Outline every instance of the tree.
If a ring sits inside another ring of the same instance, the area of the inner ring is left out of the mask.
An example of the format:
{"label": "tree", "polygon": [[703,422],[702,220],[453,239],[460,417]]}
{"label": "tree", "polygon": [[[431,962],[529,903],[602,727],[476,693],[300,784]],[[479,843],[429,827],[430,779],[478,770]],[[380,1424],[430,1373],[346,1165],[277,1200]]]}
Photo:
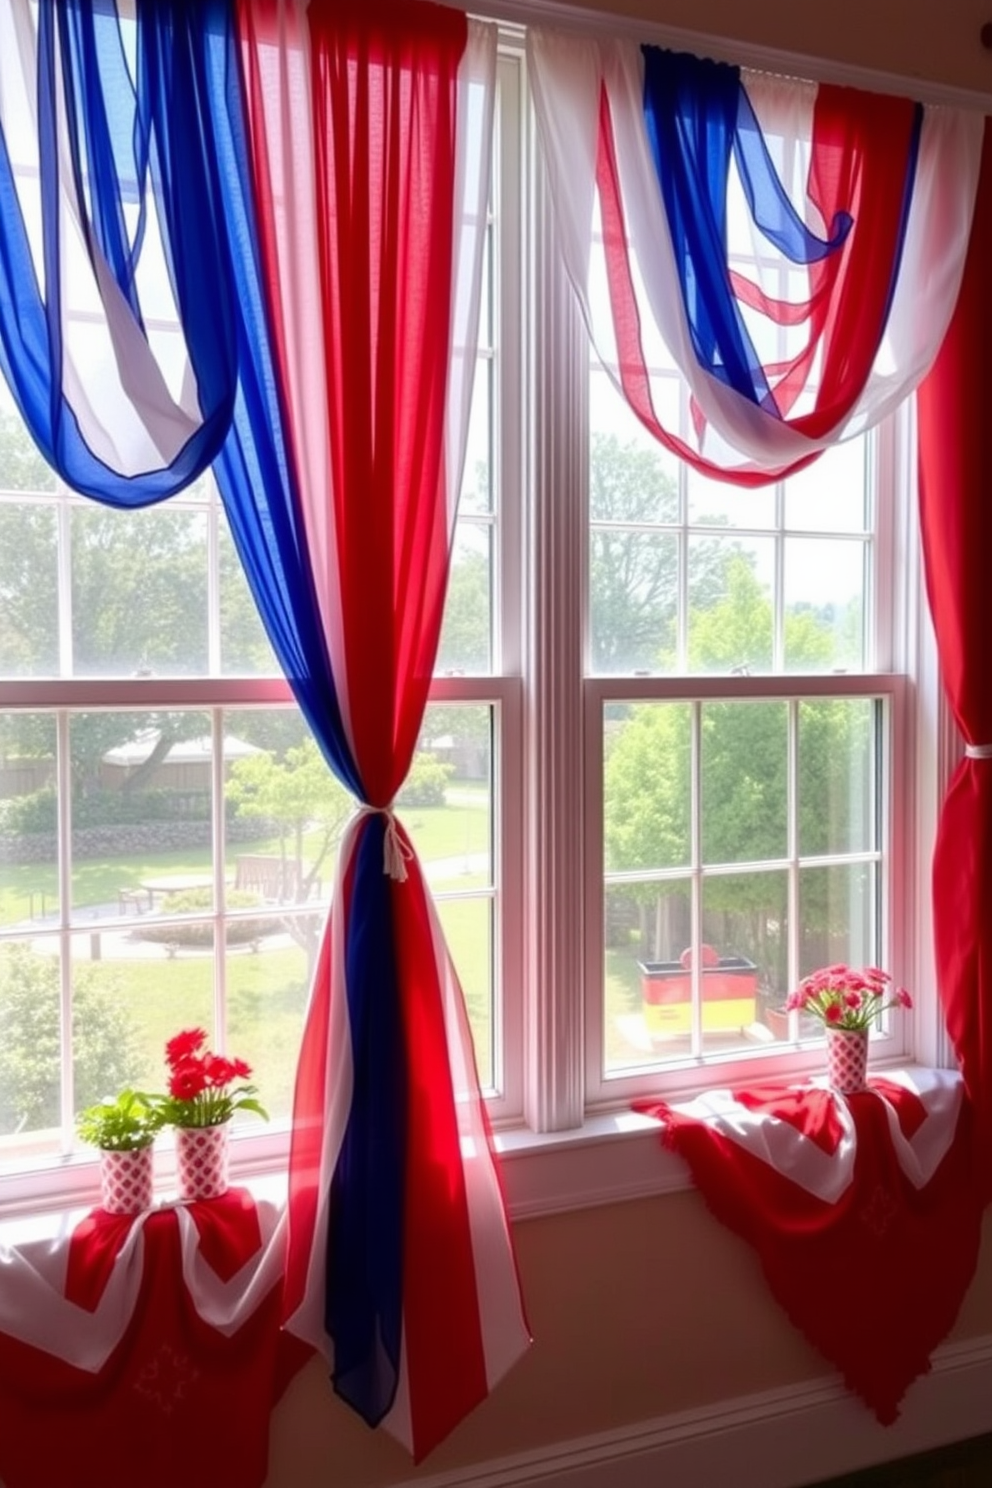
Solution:
{"label": "tree", "polygon": [[435,670],[440,673],[479,673],[488,670],[490,659],[490,616],[491,608],[489,559],[484,553],[468,551],[457,554],[452,564],[446,598],[444,620]]}
{"label": "tree", "polygon": [[[355,807],[355,801],[329,770],[312,738],[306,738],[301,744],[288,748],[282,761],[265,752],[235,762],[225,791],[239,816],[278,823],[282,862],[293,862],[294,872],[285,880],[295,885],[296,903],[305,904],[324,870],[331,863],[347,819]],[[317,945],[318,928],[312,914],[286,915],[285,925],[308,956],[308,965],[312,967]],[[304,861],[304,834],[316,836],[315,853],[308,863]]]}
{"label": "tree", "polygon": [[[95,502],[67,503],[62,524],[56,503],[38,500],[35,493],[54,493],[56,480],[16,415],[0,415],[0,490],[25,494],[24,500],[0,503],[0,676],[56,675],[60,669],[60,628],[70,617],[60,613],[58,577],[60,532],[67,531],[70,569],[72,665],[76,675],[190,674],[207,672],[208,543],[206,513],[176,504],[123,513]],[[74,716],[70,747],[75,787],[87,793],[97,788],[101,761],[106,751],[153,729],[160,736],[151,757],[128,779],[128,789],[137,791],[177,741],[204,733],[202,714],[81,713]],[[221,646],[226,670],[273,671],[273,658],[231,540],[222,528],[219,554]],[[6,754],[45,759],[52,754],[51,731],[38,715],[16,714],[3,720],[1,746]],[[208,499],[208,477],[202,477],[188,494]]]}
{"label": "tree", "polygon": [[[659,669],[664,656],[674,653],[678,595],[678,542],[674,531],[651,532],[651,526],[679,523],[678,487],[658,454],[633,441],[622,442],[617,435],[593,432],[590,444],[590,490],[589,603],[593,671],[606,674]],[[694,602],[703,608],[716,601],[723,589],[726,565],[742,552],[736,543],[704,538],[693,545],[691,579]]]}
{"label": "tree", "polygon": [[[706,702],[701,714],[702,857],[708,865],[783,859],[787,851],[788,752],[787,703],[776,700]],[[607,741],[605,842],[608,871],[646,871],[688,865],[690,858],[690,709],[686,703],[652,703],[634,706],[625,720],[614,725]],[[862,844],[853,837],[865,820],[870,793],[866,743],[871,725],[870,704],[829,699],[800,705],[798,802],[800,847],[805,854],[844,851]],[[773,606],[744,557],[737,556],[728,563],[725,594],[718,602],[690,614],[690,664],[697,670],[728,672],[741,663],[767,670],[772,658]],[[714,876],[706,882],[703,933],[758,961],[784,983],[785,876],[780,870]],[[653,941],[643,928],[652,959],[667,959],[688,942],[688,883],[684,880],[624,887],[639,904],[655,904]],[[811,945],[826,949],[839,928],[826,869],[803,874],[800,913],[802,934]],[[811,670],[822,670],[832,657],[833,629],[807,610],[785,618],[788,653]]]}
{"label": "tree", "polygon": [[[60,1120],[60,1002],[57,958],[37,954],[25,945],[15,944],[0,950],[0,1132],[36,1131],[57,1126]],[[140,1066],[133,1028],[121,1005],[121,986],[103,969],[98,978],[90,967],[74,969],[73,1034],[76,1109],[91,1105],[135,1080]]]}

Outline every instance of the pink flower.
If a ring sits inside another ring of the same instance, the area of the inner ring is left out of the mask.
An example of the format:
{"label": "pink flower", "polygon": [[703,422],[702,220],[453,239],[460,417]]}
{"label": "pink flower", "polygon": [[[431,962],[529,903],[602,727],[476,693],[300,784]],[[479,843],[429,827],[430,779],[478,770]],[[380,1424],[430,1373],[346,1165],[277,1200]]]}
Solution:
{"label": "pink flower", "polygon": [[178,1100],[193,1100],[207,1088],[207,1077],[200,1061],[189,1059],[174,1066],[168,1082],[169,1093]]}
{"label": "pink flower", "polygon": [[173,1068],[183,1061],[198,1053],[206,1043],[207,1037],[207,1032],[200,1027],[182,1031],[176,1035],[166,1043],[165,1051],[168,1064]]}
{"label": "pink flower", "polygon": [[894,1000],[896,1004],[904,1008],[912,1008],[913,1004],[912,999],[908,991],[904,988],[899,987],[894,994]]}
{"label": "pink flower", "polygon": [[844,994],[843,1001],[845,1006],[849,1008],[856,1009],[862,1005],[862,993],[858,990],[849,990]]}

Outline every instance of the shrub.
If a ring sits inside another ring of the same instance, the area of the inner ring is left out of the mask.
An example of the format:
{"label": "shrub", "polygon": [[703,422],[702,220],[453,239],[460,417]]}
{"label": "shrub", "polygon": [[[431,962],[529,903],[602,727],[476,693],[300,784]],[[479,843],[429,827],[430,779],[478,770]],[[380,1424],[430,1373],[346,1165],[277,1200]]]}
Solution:
{"label": "shrub", "polygon": [[[205,920],[198,923],[167,925],[147,922],[131,932],[142,940],[187,948],[208,948],[213,945],[214,925],[213,920]],[[253,917],[228,921],[226,928],[226,944],[232,945],[249,943],[281,929],[280,921],[271,917]],[[181,891],[166,896],[162,903],[162,913],[168,915],[200,914],[213,908],[212,892],[208,887]],[[227,909],[251,909],[263,903],[262,897],[253,891],[229,890],[225,896]]]}
{"label": "shrub", "polygon": [[0,805],[0,827],[12,833],[39,833],[56,831],[57,818],[57,797],[54,787],[44,787],[36,791],[9,799]]}
{"label": "shrub", "polygon": [[397,804],[404,807],[443,807],[445,803],[445,788],[455,769],[452,765],[439,761],[432,755],[422,751],[415,756],[405,782],[397,797]]}
{"label": "shrub", "polygon": [[[57,958],[36,953],[23,944],[0,948],[0,1132],[33,1131],[58,1125],[60,1120],[60,1056],[59,979]],[[74,968],[73,1034],[76,1108],[90,1105],[133,1081],[140,1067],[134,1030],[120,1003],[120,977],[104,968],[96,975],[91,967]]]}

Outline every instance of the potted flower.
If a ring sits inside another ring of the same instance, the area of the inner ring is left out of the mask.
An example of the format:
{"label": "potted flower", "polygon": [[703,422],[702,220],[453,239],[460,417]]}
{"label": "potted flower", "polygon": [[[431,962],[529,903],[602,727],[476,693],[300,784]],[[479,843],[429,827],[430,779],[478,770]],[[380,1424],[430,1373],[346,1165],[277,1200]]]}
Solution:
{"label": "potted flower", "polygon": [[115,1214],[137,1214],[151,1206],[153,1193],[153,1141],[165,1120],[154,1098],[126,1087],[116,1097],[108,1097],[82,1111],[76,1119],[80,1139],[100,1149],[101,1205],[105,1211]]}
{"label": "potted flower", "polygon": [[786,1001],[785,1010],[810,1014],[822,1022],[827,1032],[828,1072],[832,1088],[843,1094],[855,1093],[865,1087],[869,1029],[880,1014],[892,1007],[912,1008],[912,999],[906,989],[892,987],[892,976],[876,967],[854,970],[842,962],[815,971],[804,979]]}
{"label": "potted flower", "polygon": [[201,1027],[182,1031],[167,1042],[165,1052],[169,1070],[168,1093],[156,1098],[156,1105],[164,1123],[175,1127],[180,1198],[189,1199],[217,1197],[227,1191],[228,1125],[236,1111],[248,1110],[267,1120],[267,1113],[256,1097],[256,1086],[247,1083],[252,1068],[243,1060],[219,1055],[207,1048],[207,1033]]}

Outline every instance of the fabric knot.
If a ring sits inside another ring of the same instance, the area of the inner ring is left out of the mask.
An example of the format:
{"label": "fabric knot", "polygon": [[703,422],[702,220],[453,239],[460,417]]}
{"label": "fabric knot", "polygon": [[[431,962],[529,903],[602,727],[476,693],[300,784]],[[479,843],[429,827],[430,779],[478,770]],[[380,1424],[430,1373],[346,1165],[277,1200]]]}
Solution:
{"label": "fabric knot", "polygon": [[972,759],[992,759],[992,744],[965,744],[965,757]]}

